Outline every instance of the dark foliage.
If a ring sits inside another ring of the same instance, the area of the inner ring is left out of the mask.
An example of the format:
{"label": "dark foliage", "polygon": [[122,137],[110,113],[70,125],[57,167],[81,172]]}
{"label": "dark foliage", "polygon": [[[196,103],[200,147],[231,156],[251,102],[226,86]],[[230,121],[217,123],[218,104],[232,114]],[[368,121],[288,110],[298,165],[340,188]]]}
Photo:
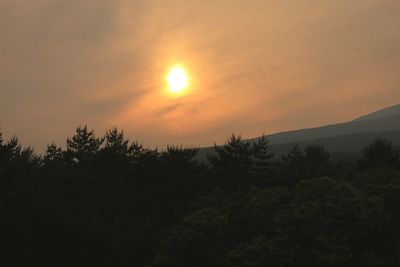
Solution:
{"label": "dark foliage", "polygon": [[394,168],[398,167],[399,157],[399,151],[395,149],[391,143],[383,139],[376,139],[375,142],[366,147],[363,151],[363,158],[358,161],[358,165],[360,170],[364,170],[371,169],[379,167],[385,167]]}
{"label": "dark foliage", "polygon": [[66,149],[53,144],[49,145],[45,154],[40,158],[29,148],[23,148],[16,137],[4,142],[0,133],[0,266],[216,266],[220,267],[251,266],[279,266],[283,267],[306,266],[400,266],[400,185],[399,152],[392,144],[383,140],[377,140],[366,148],[356,165],[345,161],[333,162],[328,151],[321,146],[311,145],[303,150],[296,146],[280,159],[274,158],[265,136],[249,141],[233,134],[222,147],[215,146],[215,153],[209,156],[209,164],[196,162],[197,148],[170,146],[163,150],[145,148],[138,142],[129,142],[122,131],[113,128],[100,138],[91,130],[85,126],[77,128],[75,134],[67,140]]}

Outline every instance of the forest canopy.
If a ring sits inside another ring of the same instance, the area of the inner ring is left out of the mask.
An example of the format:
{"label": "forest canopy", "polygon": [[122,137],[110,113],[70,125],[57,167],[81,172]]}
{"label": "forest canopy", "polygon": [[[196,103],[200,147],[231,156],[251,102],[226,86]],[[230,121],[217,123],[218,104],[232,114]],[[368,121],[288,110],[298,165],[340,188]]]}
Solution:
{"label": "forest canopy", "polygon": [[100,136],[86,126],[79,126],[72,137],[67,139],[65,148],[51,143],[43,155],[36,154],[33,149],[23,147],[15,136],[6,141],[0,136],[0,266],[218,266],[222,267],[301,266],[398,266],[400,262],[400,158],[398,148],[383,139],[377,139],[364,149],[357,158],[332,159],[330,152],[322,146],[310,145],[304,148],[295,146],[283,156],[274,156],[266,136],[249,141],[238,135],[231,135],[223,146],[214,146],[214,152],[208,155],[207,162],[199,162],[196,157],[199,148],[170,146],[163,150],[146,148],[137,141],[129,141],[122,130],[115,128]]}

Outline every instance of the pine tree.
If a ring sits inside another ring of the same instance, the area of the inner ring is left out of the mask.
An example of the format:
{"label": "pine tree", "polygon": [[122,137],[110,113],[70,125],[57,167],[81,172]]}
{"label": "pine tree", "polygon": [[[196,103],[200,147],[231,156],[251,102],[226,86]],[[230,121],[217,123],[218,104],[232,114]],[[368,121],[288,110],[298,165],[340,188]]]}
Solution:
{"label": "pine tree", "polygon": [[93,161],[96,157],[100,149],[100,148],[104,141],[104,138],[96,138],[95,134],[93,130],[88,130],[86,124],[84,127],[80,126],[76,128],[76,134],[71,138],[67,138],[67,153],[71,161],[74,163],[82,165],[82,164],[86,164]]}
{"label": "pine tree", "polygon": [[271,174],[273,166],[272,165],[271,160],[274,156],[274,153],[270,152],[270,150],[269,141],[265,135],[262,135],[261,137],[256,140],[252,142],[252,147],[253,171],[257,173],[267,175]]}
{"label": "pine tree", "polygon": [[383,139],[376,139],[373,143],[367,146],[363,151],[363,157],[358,162],[358,168],[361,170],[365,170],[373,168],[384,167],[394,167],[394,168],[398,167],[400,155],[399,157],[399,151],[394,147],[392,143],[387,141]]}
{"label": "pine tree", "polygon": [[292,148],[286,155],[282,156],[282,161],[280,171],[281,169],[281,175],[282,177],[288,185],[292,185],[297,183],[300,179],[304,178],[303,176],[305,172],[305,156],[303,152],[299,147],[298,145],[294,145]]}
{"label": "pine tree", "polygon": [[105,145],[103,150],[114,155],[127,156],[129,149],[129,140],[125,139],[124,133],[123,131],[119,131],[117,127],[107,131],[106,135],[105,136]]}
{"label": "pine tree", "polygon": [[319,177],[328,175],[330,171],[329,164],[330,153],[322,146],[316,145],[310,145],[305,148],[305,152],[306,172],[307,170],[306,176],[312,178]]}
{"label": "pine tree", "polygon": [[55,143],[51,143],[53,144],[48,145],[44,157],[43,161],[46,167],[47,166],[59,166],[63,164],[64,163],[65,155],[65,154],[61,147],[57,146]]}
{"label": "pine tree", "polygon": [[213,167],[217,169],[226,171],[226,172],[239,174],[244,172],[248,172],[252,166],[252,146],[251,142],[246,140],[242,140],[241,135],[232,134],[228,140],[225,145],[221,146],[214,145],[214,147],[216,154],[212,154],[207,156],[209,161]]}

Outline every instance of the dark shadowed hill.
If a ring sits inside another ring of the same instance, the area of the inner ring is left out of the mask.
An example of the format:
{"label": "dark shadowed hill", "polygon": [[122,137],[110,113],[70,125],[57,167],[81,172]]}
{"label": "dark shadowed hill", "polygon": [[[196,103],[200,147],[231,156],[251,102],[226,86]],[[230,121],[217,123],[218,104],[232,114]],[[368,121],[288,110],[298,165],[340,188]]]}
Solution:
{"label": "dark shadowed hill", "polygon": [[[389,140],[396,144],[400,144],[400,105],[396,105],[360,117],[353,121],[313,128],[309,128],[297,130],[276,133],[267,136],[274,150],[278,155],[285,152],[295,144],[302,146],[310,144],[316,144],[323,145],[332,152],[357,152],[363,147],[377,138],[384,138]],[[213,147],[201,148],[198,154],[198,159],[206,159],[206,154],[213,151]]]}
{"label": "dark shadowed hill", "polygon": [[298,142],[294,142],[281,144],[271,145],[272,152],[273,150],[277,156],[288,153],[293,146],[297,144],[300,148],[304,148],[311,144],[323,146],[332,153],[338,153],[342,152],[346,153],[359,152],[374,140],[379,139],[384,139],[391,142],[396,146],[400,146],[400,131],[383,131],[381,132],[357,133],[332,137],[321,138]]}
{"label": "dark shadowed hill", "polygon": [[395,131],[400,130],[400,113],[389,116],[375,119],[365,120],[359,120],[343,123],[313,128],[304,129],[285,132],[269,135],[268,137],[273,144],[279,144],[293,142],[299,142],[303,141],[337,136],[358,133],[380,132],[385,131]]}
{"label": "dark shadowed hill", "polygon": [[363,121],[375,119],[378,119],[394,115],[399,114],[400,114],[400,104],[385,108],[377,111],[360,117],[354,120],[355,121]]}

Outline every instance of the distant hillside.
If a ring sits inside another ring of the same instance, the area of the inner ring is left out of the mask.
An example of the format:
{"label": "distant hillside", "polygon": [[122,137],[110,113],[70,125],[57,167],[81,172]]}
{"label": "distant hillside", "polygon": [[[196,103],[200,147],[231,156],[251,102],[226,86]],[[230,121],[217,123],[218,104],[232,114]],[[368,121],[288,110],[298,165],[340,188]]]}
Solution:
{"label": "distant hillside", "polygon": [[[300,148],[304,148],[311,144],[320,145],[324,147],[333,154],[353,154],[361,152],[363,148],[364,148],[375,140],[379,138],[387,140],[391,142],[396,146],[400,146],[400,131],[384,131],[382,132],[356,133],[354,134],[342,135],[331,137],[321,138],[304,141],[296,142],[290,142],[286,143],[278,144],[271,143],[271,151],[273,151],[276,157],[280,157],[285,154],[289,152],[294,145],[298,145]],[[201,148],[197,156],[197,159],[203,162],[207,161],[207,154],[213,153],[214,151],[213,147],[209,147],[205,148]]]}
{"label": "distant hillside", "polygon": [[345,152],[347,153],[352,152],[358,152],[360,151],[376,139],[381,138],[387,140],[391,142],[396,146],[400,146],[400,131],[385,131],[383,132],[358,133],[354,134],[344,135],[332,137],[322,138],[298,142],[287,143],[283,144],[271,145],[271,149],[279,156],[286,153],[296,144],[300,147],[303,148],[311,144],[322,145],[332,153]]}
{"label": "distant hillside", "polygon": [[285,132],[269,135],[268,137],[273,144],[278,144],[294,142],[299,142],[303,141],[337,136],[358,133],[380,132],[383,131],[395,131],[400,130],[400,113],[397,114],[377,119],[364,120],[360,121],[354,121],[350,122],[331,125],[315,128],[304,129]]}
{"label": "distant hillside", "polygon": [[[316,144],[323,145],[332,152],[357,152],[377,138],[383,138],[391,141],[395,144],[400,145],[400,104],[383,109],[360,117],[353,121],[313,128],[303,129],[277,133],[273,134],[267,136],[271,144],[274,151],[278,154],[285,153],[296,143],[301,146],[305,146],[311,144]],[[202,161],[206,159],[206,154],[214,152],[212,147],[201,148],[198,154],[198,159]]]}
{"label": "distant hillside", "polygon": [[375,112],[362,116],[354,120],[355,121],[364,121],[369,120],[378,119],[394,115],[399,114],[400,114],[400,104],[393,106],[379,110]]}

